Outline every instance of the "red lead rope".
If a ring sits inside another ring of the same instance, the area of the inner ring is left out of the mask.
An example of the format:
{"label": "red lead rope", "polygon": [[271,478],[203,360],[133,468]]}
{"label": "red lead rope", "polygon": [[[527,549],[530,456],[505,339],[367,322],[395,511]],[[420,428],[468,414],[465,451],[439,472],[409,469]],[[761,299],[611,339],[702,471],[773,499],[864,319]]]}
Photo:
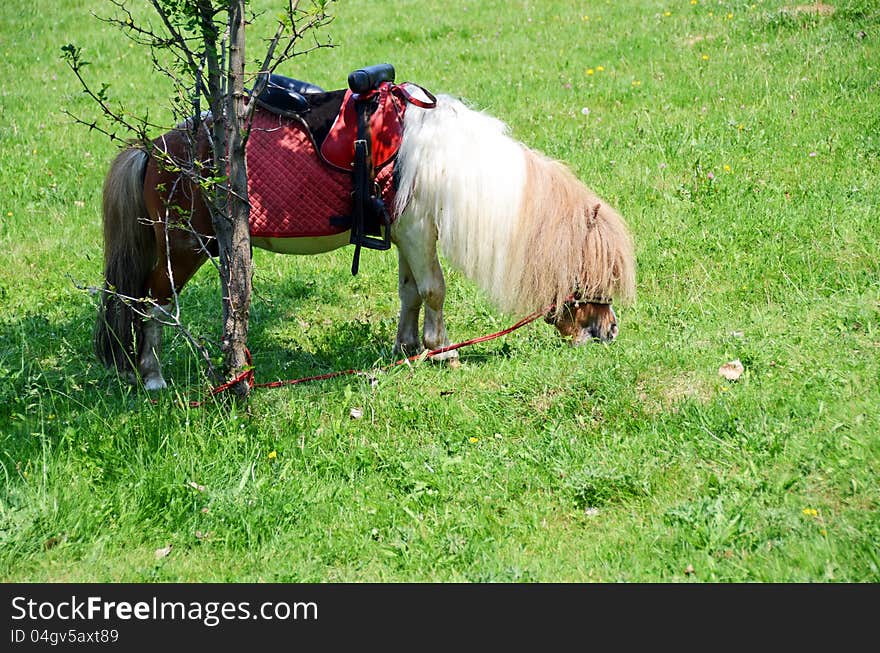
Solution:
{"label": "red lead rope", "polygon": [[[361,370],[348,369],[302,378],[261,383],[256,383],[254,377],[254,370],[250,352],[246,349],[246,354],[248,361],[248,369],[240,373],[228,381],[212,389],[209,395],[214,396],[229,389],[238,383],[246,380],[251,388],[275,388],[314,381],[324,380],[340,376],[367,374]],[[534,321],[553,310],[554,306],[532,313],[506,329],[493,333],[435,349],[405,358],[378,369],[383,372],[397,366],[423,358],[428,358],[471,345],[492,340],[506,335]],[[190,401],[190,407],[196,407],[203,405],[206,401]]]}

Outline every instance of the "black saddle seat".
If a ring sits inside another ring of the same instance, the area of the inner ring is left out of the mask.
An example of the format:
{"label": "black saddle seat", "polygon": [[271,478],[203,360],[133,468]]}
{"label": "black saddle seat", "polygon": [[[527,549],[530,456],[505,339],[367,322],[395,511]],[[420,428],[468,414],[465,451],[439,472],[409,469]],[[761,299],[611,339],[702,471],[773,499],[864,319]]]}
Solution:
{"label": "black saddle seat", "polygon": [[257,99],[257,104],[270,111],[282,115],[295,114],[300,115],[310,112],[311,104],[307,96],[312,94],[323,93],[324,89],[311,83],[275,74],[270,74],[267,85]]}

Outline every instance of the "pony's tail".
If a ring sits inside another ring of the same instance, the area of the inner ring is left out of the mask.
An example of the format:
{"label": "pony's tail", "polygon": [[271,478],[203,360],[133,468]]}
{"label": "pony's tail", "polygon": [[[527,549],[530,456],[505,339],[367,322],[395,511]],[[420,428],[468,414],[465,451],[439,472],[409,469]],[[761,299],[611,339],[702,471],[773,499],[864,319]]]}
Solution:
{"label": "pony's tail", "polygon": [[148,219],[148,211],[143,198],[143,181],[149,155],[143,148],[131,147],[120,152],[113,162],[104,182],[103,192],[104,286],[94,332],[94,346],[97,357],[105,365],[124,373],[136,370],[143,325],[138,299],[144,296],[146,283],[155,263],[156,253],[155,235]]}

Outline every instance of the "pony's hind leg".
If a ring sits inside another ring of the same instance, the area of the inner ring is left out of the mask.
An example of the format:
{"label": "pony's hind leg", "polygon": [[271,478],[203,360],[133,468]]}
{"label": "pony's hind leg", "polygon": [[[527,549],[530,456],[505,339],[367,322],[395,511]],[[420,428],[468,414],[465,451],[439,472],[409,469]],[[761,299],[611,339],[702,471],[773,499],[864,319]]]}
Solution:
{"label": "pony's hind leg", "polygon": [[[143,325],[143,341],[139,351],[138,371],[146,390],[160,390],[167,387],[162,371],[160,359],[164,326],[171,322],[177,294],[207,259],[206,255],[193,249],[185,238],[180,243],[175,240],[180,232],[172,229],[169,233],[169,244],[164,251],[160,247],[157,263],[149,280],[148,291],[155,303]],[[169,255],[172,261],[169,266]]]}
{"label": "pony's hind leg", "polygon": [[149,295],[153,298],[154,304],[148,315],[144,317],[142,328],[142,342],[139,348],[138,371],[145,389],[149,391],[166,389],[167,385],[162,373],[160,358],[162,346],[164,324],[167,323],[172,311],[171,292],[172,283],[168,275],[167,255],[161,251],[157,263],[150,278],[148,285]]}
{"label": "pony's hind leg", "polygon": [[[445,298],[445,281],[436,251],[436,229],[426,226],[427,220],[412,221],[412,216],[403,215],[398,221],[398,227],[393,234],[399,251],[400,260],[406,264],[414,282],[420,299],[424,305],[423,344],[426,349],[431,350],[447,346],[449,342],[443,317],[443,306]],[[433,360],[454,360],[458,358],[458,352],[454,350],[433,356]],[[404,323],[404,298],[402,294],[401,325],[398,332],[399,340],[401,329],[411,329],[410,322]],[[410,314],[406,319],[413,319]],[[416,311],[415,320],[419,317]],[[411,294],[409,288],[404,289]]]}
{"label": "pony's hind leg", "polygon": [[407,356],[419,353],[422,349],[419,337],[419,319],[423,302],[413,274],[402,252],[398,248],[399,275],[398,292],[401,304],[398,328],[394,349],[394,353]]}
{"label": "pony's hind leg", "polygon": [[166,319],[170,314],[171,304],[154,306],[145,320],[143,327],[143,340],[138,367],[145,390],[160,390],[167,387],[161,369],[160,356],[163,333],[163,325]]}

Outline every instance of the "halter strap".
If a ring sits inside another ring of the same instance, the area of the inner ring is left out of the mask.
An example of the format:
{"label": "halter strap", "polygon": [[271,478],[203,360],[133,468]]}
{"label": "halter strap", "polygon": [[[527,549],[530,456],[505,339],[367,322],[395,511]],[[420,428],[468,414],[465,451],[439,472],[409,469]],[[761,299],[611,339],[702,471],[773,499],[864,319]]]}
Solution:
{"label": "halter strap", "polygon": [[604,296],[596,296],[587,298],[581,297],[579,293],[576,292],[566,298],[565,303],[573,303],[576,307],[582,304],[590,303],[604,305],[612,305],[612,298]]}
{"label": "halter strap", "polygon": [[[593,297],[588,299],[584,299],[577,297],[577,294],[571,294],[563,302],[563,307],[567,304],[574,304],[575,308],[582,304],[586,304],[588,303],[612,306],[612,299],[608,297]],[[544,311],[547,316],[549,316],[557,311],[557,304],[552,304]]]}
{"label": "halter strap", "polygon": [[571,300],[576,307],[582,304],[591,303],[589,304],[610,305],[613,303],[611,298],[599,297],[594,297],[587,299],[573,299]]}

